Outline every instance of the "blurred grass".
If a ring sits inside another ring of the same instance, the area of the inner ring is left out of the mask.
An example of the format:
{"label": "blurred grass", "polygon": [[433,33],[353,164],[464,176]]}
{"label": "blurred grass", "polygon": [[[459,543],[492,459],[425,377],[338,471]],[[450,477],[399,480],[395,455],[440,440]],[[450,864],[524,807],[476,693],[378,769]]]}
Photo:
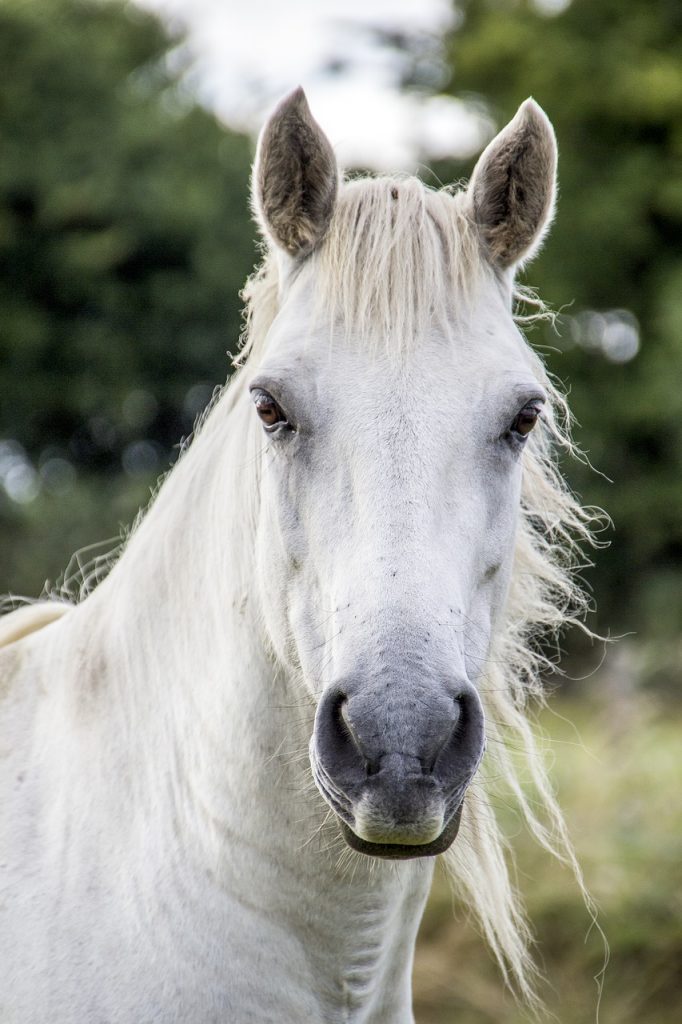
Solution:
{"label": "blurred grass", "polygon": [[133,521],[139,509],[147,504],[156,481],[156,474],[147,475],[131,480],[121,475],[92,475],[79,477],[75,485],[64,493],[52,494],[44,490],[29,504],[17,505],[0,495],[0,596],[7,594],[35,597],[79,573],[79,568],[114,549]]}
{"label": "blurred grass", "polygon": [[[555,743],[554,777],[587,883],[599,907],[599,922],[610,944],[610,961],[606,971],[599,1020],[602,1024],[678,1024],[682,1015],[682,801],[680,797],[680,706],[667,710],[640,694],[615,694],[608,686],[599,704],[583,700],[556,702],[540,723]],[[603,965],[603,943],[591,922],[570,874],[540,850],[513,819],[508,809],[500,809],[517,856],[518,881],[535,931],[538,957],[548,980],[542,995],[559,1024],[588,1024],[597,1020],[597,989],[594,979]],[[415,1011],[418,1024],[520,1024],[531,1019],[504,990],[496,968],[475,931],[453,904],[447,881],[438,875],[421,929],[415,965]]]}

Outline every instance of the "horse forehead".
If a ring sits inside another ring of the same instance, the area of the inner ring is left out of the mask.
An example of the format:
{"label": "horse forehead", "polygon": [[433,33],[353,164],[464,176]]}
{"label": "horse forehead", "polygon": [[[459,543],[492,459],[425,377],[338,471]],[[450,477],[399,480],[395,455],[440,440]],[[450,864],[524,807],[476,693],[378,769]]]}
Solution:
{"label": "horse forehead", "polygon": [[331,411],[335,408],[353,409],[359,415],[390,407],[396,411],[426,414],[431,407],[442,407],[444,401],[454,405],[490,399],[492,403],[513,383],[525,380],[532,381],[536,376],[515,343],[503,332],[495,338],[464,329],[448,338],[439,329],[422,339],[406,343],[397,336],[380,342],[358,338],[309,337],[305,340],[296,339],[279,349],[275,358],[266,362],[265,368],[300,392],[307,395],[312,404],[323,404]]}
{"label": "horse forehead", "polygon": [[446,312],[424,325],[417,337],[405,337],[400,323],[383,328],[380,335],[365,336],[361,326],[351,322],[327,323],[315,307],[315,275],[301,275],[283,304],[270,333],[269,356],[282,370],[336,380],[341,388],[349,376],[389,386],[400,380],[414,387],[435,377],[448,378],[453,387],[483,373],[488,382],[522,368],[527,362],[527,354],[511,315],[495,288],[489,286],[481,290],[476,307]]}
{"label": "horse forehead", "polygon": [[383,411],[425,417],[445,401],[452,407],[473,402],[483,407],[488,397],[492,407],[510,379],[535,378],[527,354],[511,316],[492,290],[489,303],[481,303],[480,316],[470,314],[432,321],[416,337],[404,338],[399,324],[385,331],[383,337],[365,336],[357,324],[316,320],[310,308],[314,305],[314,277],[301,275],[284,301],[270,331],[266,353],[260,367],[265,376],[281,382],[311,411],[321,405],[336,419],[336,414],[357,416],[357,426]]}

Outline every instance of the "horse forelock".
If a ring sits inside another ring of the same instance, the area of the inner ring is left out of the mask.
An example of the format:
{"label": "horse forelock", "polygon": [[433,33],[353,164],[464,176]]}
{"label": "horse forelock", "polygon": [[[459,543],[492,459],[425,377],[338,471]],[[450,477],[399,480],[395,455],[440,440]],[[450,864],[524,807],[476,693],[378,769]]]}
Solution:
{"label": "horse forelock", "polygon": [[[347,340],[361,337],[364,345],[374,343],[391,355],[399,355],[437,326],[449,330],[452,321],[474,316],[481,287],[499,281],[485,254],[466,190],[432,189],[414,176],[384,175],[351,179],[341,187],[331,223],[319,247],[297,266],[299,271],[310,265],[315,277],[314,321],[342,327]],[[282,281],[280,254],[266,249],[263,262],[247,283],[242,294],[246,304],[246,323],[237,363],[242,365],[252,353],[258,358],[266,349],[268,332],[278,310]],[[519,324],[528,324],[552,315],[530,289],[513,285],[513,296]]]}
{"label": "horse forelock", "polygon": [[[378,342],[390,353],[398,353],[410,342],[423,336],[436,323],[445,324],[456,306],[468,308],[482,276],[489,273],[464,193],[430,189],[415,177],[381,176],[349,180],[341,188],[329,228],[318,248],[304,261],[312,266],[315,282],[315,321],[342,326],[348,336],[362,337],[363,343]],[[248,313],[241,363],[254,350],[262,351],[267,332],[277,310],[280,265],[276,254],[267,252],[262,266],[248,283],[244,292]]]}

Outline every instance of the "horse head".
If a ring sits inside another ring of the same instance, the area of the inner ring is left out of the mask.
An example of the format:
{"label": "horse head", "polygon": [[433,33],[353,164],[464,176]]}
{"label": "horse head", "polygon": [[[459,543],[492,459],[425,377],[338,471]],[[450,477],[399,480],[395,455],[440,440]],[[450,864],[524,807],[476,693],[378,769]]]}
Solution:
{"label": "horse head", "polygon": [[313,776],[351,848],[379,857],[406,858],[442,853],[456,837],[465,795],[485,752],[485,721],[480,691],[495,629],[505,609],[513,570],[526,450],[536,444],[546,412],[547,384],[541,365],[522,339],[512,315],[514,270],[538,248],[553,213],[557,150],[551,125],[531,99],[482,154],[465,193],[431,192],[415,179],[382,178],[342,182],[331,145],[310,113],[304,94],[299,89],[279,105],[261,134],[254,172],[254,207],[277,265],[277,309],[262,354],[251,353],[249,388],[254,407],[252,430],[260,432],[260,496],[257,517],[257,584],[265,627],[278,660],[297,676],[316,706],[309,752]]}

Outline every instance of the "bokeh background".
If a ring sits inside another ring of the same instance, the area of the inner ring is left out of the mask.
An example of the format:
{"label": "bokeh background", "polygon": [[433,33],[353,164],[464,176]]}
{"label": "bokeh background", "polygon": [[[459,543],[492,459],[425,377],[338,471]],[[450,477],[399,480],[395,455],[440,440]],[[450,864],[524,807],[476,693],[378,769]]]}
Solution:
{"label": "bokeh background", "polygon": [[[600,1007],[602,1024],[672,1024],[680,1019],[682,992],[681,702],[682,624],[682,6],[678,0],[367,0],[239,4],[231,0],[2,0],[0,10],[0,592],[35,596],[66,579],[121,535],[228,369],[241,331],[239,289],[258,258],[246,200],[255,133],[272,102],[300,81],[346,167],[417,171],[432,185],[467,177],[478,151],[528,94],[539,100],[555,124],[560,147],[560,203],[553,233],[527,278],[561,314],[556,327],[536,328],[530,337],[568,392],[576,418],[575,437],[588,458],[566,464],[566,475],[585,502],[607,508],[614,523],[583,575],[596,600],[590,626],[617,642],[588,644],[579,634],[566,636],[563,672],[541,724],[552,740],[556,784],[612,951]],[[508,807],[500,806],[535,929],[538,954],[550,981],[543,995],[561,1024],[594,1021],[603,947],[569,875],[533,846]],[[439,879],[422,929],[415,978],[418,1024],[513,1024],[527,1019],[506,993],[482,942]]]}

